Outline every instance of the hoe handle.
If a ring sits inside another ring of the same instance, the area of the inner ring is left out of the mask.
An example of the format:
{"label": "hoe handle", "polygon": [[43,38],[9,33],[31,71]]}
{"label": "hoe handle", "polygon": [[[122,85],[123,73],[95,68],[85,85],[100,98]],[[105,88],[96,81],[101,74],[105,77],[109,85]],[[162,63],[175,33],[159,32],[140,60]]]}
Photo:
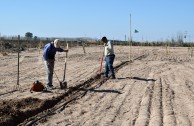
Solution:
{"label": "hoe handle", "polygon": [[103,61],[104,57],[104,52],[103,50],[103,55],[102,55],[100,67],[98,72],[98,76],[101,76],[102,66]]}
{"label": "hoe handle", "polygon": [[103,57],[105,56],[103,56],[101,60],[101,64],[100,67],[98,75],[99,74],[100,76],[102,69]]}

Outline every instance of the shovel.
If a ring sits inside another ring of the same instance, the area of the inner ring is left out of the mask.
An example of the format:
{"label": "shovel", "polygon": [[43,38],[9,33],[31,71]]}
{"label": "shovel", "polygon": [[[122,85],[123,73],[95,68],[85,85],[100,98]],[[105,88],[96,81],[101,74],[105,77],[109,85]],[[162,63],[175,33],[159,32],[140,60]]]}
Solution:
{"label": "shovel", "polygon": [[[67,87],[67,82],[65,81],[66,73],[67,62],[67,58],[68,52],[66,52],[65,62],[64,73],[63,79],[64,80],[60,81],[60,85],[61,89],[66,89]],[[67,44],[67,50],[68,48],[68,42]]]}

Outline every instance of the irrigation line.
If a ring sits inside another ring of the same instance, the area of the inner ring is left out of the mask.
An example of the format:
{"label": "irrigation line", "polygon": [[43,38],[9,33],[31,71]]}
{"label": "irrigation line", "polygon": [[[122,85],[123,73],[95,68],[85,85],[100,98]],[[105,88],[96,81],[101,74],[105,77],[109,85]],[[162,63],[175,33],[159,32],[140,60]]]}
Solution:
{"label": "irrigation line", "polygon": [[12,90],[14,91],[10,91],[5,93],[1,93],[0,96],[12,93],[18,90]]}

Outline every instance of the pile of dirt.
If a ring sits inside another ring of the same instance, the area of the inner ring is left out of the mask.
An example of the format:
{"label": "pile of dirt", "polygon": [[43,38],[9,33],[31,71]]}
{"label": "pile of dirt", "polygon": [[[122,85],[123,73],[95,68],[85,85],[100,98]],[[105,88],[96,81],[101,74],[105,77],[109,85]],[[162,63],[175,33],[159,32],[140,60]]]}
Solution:
{"label": "pile of dirt", "polygon": [[41,100],[37,98],[36,98],[28,97],[30,98],[20,99],[16,99],[4,100],[0,102],[0,125],[8,125],[10,126],[18,124],[23,121],[29,117],[38,113],[42,111],[45,107],[46,101]]}
{"label": "pile of dirt", "polygon": [[0,56],[6,56],[9,55],[5,52],[2,52],[1,51]]}

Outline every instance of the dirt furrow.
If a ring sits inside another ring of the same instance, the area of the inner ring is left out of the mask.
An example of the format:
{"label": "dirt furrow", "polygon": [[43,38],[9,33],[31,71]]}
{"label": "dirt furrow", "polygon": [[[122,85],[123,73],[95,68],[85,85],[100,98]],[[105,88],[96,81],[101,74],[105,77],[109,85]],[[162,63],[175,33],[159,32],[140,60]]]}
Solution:
{"label": "dirt furrow", "polygon": [[163,93],[162,91],[163,97],[162,105],[163,107],[163,125],[168,126],[176,126],[177,121],[175,115],[175,113],[173,107],[172,101],[174,96],[174,91],[170,88],[169,84],[170,85],[168,81],[167,81],[165,76],[160,79],[162,80],[161,83],[162,81]]}
{"label": "dirt furrow", "polygon": [[[91,118],[87,119],[87,124],[90,125],[92,124],[93,126],[96,122],[96,124],[102,124],[102,120],[103,120],[105,115],[106,115],[107,111],[109,111],[113,109],[112,106],[113,108],[113,102],[120,96],[122,92],[118,92],[121,90],[122,91],[127,85],[126,83],[122,85],[118,85],[118,84],[114,82],[109,81],[101,86],[98,90],[101,91],[102,91],[102,95],[98,94],[95,94],[98,96],[97,100],[95,95],[94,94],[94,98],[89,101],[91,103],[89,104],[96,103],[96,105],[95,105],[89,110],[92,110],[88,113],[90,116],[85,115],[87,116],[85,117],[89,117]],[[113,89],[111,90],[100,90],[101,89]],[[106,84],[109,83],[108,85]],[[100,95],[100,99],[99,97]],[[104,114],[102,114],[103,112]]]}
{"label": "dirt furrow", "polygon": [[155,84],[153,81],[149,81],[151,82],[148,82],[148,85],[146,90],[145,91],[144,96],[143,96],[140,104],[140,108],[137,120],[136,119],[135,125],[139,126],[138,125],[144,126],[142,125],[148,125],[150,116],[151,103],[153,95],[153,91]]}
{"label": "dirt furrow", "polygon": [[[132,90],[134,89],[135,83],[126,83],[125,87],[122,90],[122,94],[118,95],[118,97],[114,98],[114,102],[113,100],[110,105],[111,105],[111,109],[105,111],[105,116],[109,118],[103,118],[102,118],[99,123],[100,124],[107,125],[111,125],[115,123],[115,119],[118,118],[121,108],[125,103],[127,98],[128,98],[131,93]],[[103,117],[103,113],[102,116]],[[132,86],[129,86],[130,85]]]}
{"label": "dirt furrow", "polygon": [[[171,86],[174,90],[175,94],[174,99],[174,108],[177,119],[177,125],[192,125],[194,122],[194,117],[193,119],[194,113],[190,110],[192,110],[194,102],[193,95],[194,95],[193,93],[187,85],[188,81],[184,79],[186,79],[188,78],[183,76],[178,73],[176,73],[175,76],[175,80],[169,77],[168,79],[171,83],[172,82],[176,83],[171,85]],[[176,85],[174,84],[178,84],[179,85]]]}
{"label": "dirt furrow", "polygon": [[[147,75],[150,71],[151,70],[147,65],[147,69],[142,69],[140,66],[142,66],[143,65],[143,68],[145,68],[144,65],[145,64],[139,64],[138,63],[138,67],[133,67],[132,72],[133,75],[136,75],[136,77],[133,77],[132,81],[133,80],[135,81],[136,89],[135,89],[132,91],[130,96],[127,101],[130,102],[127,104],[126,102],[122,107],[122,111],[120,116],[118,116],[117,121],[116,119],[116,124],[127,125],[135,125],[139,114],[141,101],[143,96],[143,91],[144,93],[148,86],[148,81],[150,81],[155,80],[150,76],[151,77],[147,77]],[[122,118],[123,119],[122,122],[118,119],[118,118]],[[137,62],[136,63],[137,65]],[[126,76],[126,73],[125,74]],[[144,77],[146,78],[143,78]]]}
{"label": "dirt furrow", "polygon": [[129,125],[134,125],[136,120],[140,105],[140,102],[142,98],[143,97],[141,93],[138,92],[144,92],[145,88],[143,87],[142,86],[142,85],[146,86],[146,85],[143,81],[141,84],[138,80],[138,82],[135,81],[133,89],[130,93],[121,107],[120,110],[119,114],[118,114],[116,119],[115,120],[115,125],[124,125],[122,126]]}
{"label": "dirt furrow", "polygon": [[162,87],[161,78],[157,78],[155,84],[153,91],[154,91],[153,94],[152,104],[151,107],[152,105],[150,116],[149,126],[162,126],[163,124],[163,108],[162,104],[163,96],[162,92],[163,88]]}

